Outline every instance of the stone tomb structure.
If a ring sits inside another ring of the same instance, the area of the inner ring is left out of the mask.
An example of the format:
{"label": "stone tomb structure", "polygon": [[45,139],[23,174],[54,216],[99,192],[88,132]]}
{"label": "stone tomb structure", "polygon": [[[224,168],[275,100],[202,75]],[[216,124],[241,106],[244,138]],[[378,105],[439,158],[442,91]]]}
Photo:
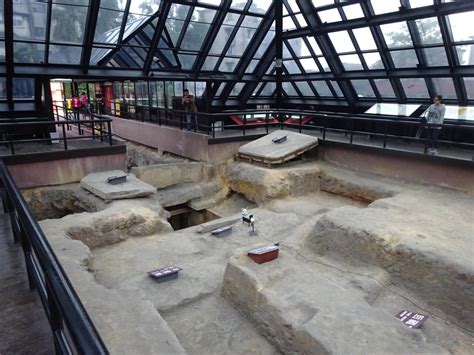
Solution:
{"label": "stone tomb structure", "polygon": [[[112,354],[408,354],[471,354],[473,350],[473,249],[473,197],[462,192],[365,175],[313,160],[303,160],[271,168],[240,162],[213,164],[174,161],[134,167],[131,172],[157,191],[145,196],[103,200],[77,184],[23,191],[51,244],[107,346]],[[166,207],[180,204],[207,209],[222,218],[173,232]],[[259,265],[246,256],[249,249],[280,242],[279,259]],[[409,329],[394,316],[405,309],[430,316],[420,329]],[[156,283],[146,272],[170,265],[181,267],[179,279]],[[256,219],[256,236],[249,236],[249,227],[240,222],[240,210],[246,206]],[[231,234],[220,239],[211,235],[214,226],[234,225]]]}

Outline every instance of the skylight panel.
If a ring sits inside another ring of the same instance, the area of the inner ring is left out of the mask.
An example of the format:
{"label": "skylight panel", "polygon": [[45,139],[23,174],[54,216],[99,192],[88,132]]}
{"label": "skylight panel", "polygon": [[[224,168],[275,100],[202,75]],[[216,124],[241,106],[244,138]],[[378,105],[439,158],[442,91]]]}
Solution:
{"label": "skylight panel", "polygon": [[312,83],[319,95],[319,96],[326,97],[333,97],[333,95],[329,87],[325,81],[323,80],[319,80],[317,81],[312,81]]}
{"label": "skylight panel", "polygon": [[470,41],[474,39],[474,27],[472,24],[474,17],[474,11],[466,12],[448,15],[448,20],[450,25],[452,37],[454,42]]}
{"label": "skylight panel", "polygon": [[329,33],[329,36],[332,42],[334,47],[338,53],[350,52],[355,51],[355,49],[349,35],[347,31],[343,30],[345,31],[341,31]]}
{"label": "skylight panel", "polygon": [[318,11],[318,15],[320,19],[323,23],[327,23],[336,22],[342,21],[342,19],[339,12],[337,8],[332,8],[334,9],[330,9],[322,11]]}
{"label": "skylight panel", "polygon": [[364,17],[364,14],[360,5],[361,4],[356,3],[355,4],[344,6],[342,8],[347,19],[349,20],[353,19],[360,18]]}
{"label": "skylight panel", "polygon": [[252,3],[252,4],[249,9],[250,12],[260,13],[261,14],[265,14],[270,6],[272,2],[267,0],[253,0]]}
{"label": "skylight panel", "polygon": [[313,6],[317,8],[320,7],[322,7],[328,5],[334,4],[334,0],[312,0]]}
{"label": "skylight panel", "polygon": [[425,80],[422,78],[401,78],[400,81],[404,90],[405,94],[408,98],[413,98],[428,99],[430,96],[426,84]]}
{"label": "skylight panel", "polygon": [[474,65],[474,45],[462,45],[458,46],[455,46],[459,61],[460,66],[461,65]]}
{"label": "skylight panel", "polygon": [[418,63],[418,61],[415,50],[411,49],[407,49],[409,50],[401,50],[391,51],[390,53],[395,67],[398,68],[412,68],[417,67]]}
{"label": "skylight panel", "polygon": [[377,52],[372,52],[370,53],[364,53],[363,56],[369,70],[375,70],[384,69],[384,67],[380,54]]}
{"label": "skylight panel", "polygon": [[372,50],[377,49],[377,47],[371,32],[370,28],[366,27],[363,28],[353,29],[353,33],[356,38],[357,42],[358,45],[361,50]]}
{"label": "skylight panel", "polygon": [[289,42],[294,52],[297,57],[302,57],[309,56],[311,55],[308,48],[306,44],[302,38],[293,38],[295,39],[291,39],[287,42]]}
{"label": "skylight panel", "polygon": [[433,5],[433,0],[410,0],[410,4],[411,8],[416,8],[420,7],[429,6]]}
{"label": "skylight panel", "polygon": [[433,78],[431,79],[435,88],[436,92],[441,93],[442,93],[443,98],[448,99],[457,99],[457,97],[455,87],[452,78],[448,78],[447,77],[443,78]]}
{"label": "skylight panel", "polygon": [[299,68],[297,64],[294,60],[288,60],[284,61],[284,66],[290,75],[291,74],[301,74],[301,70]]}
{"label": "skylight panel", "polygon": [[314,92],[313,91],[309,85],[308,82],[304,81],[297,81],[296,84],[299,90],[302,94],[302,95],[307,97],[310,96],[314,96]]}
{"label": "skylight panel", "polygon": [[375,97],[375,94],[370,84],[369,80],[365,79],[361,79],[359,80],[353,80],[351,81],[354,88],[359,98],[371,98]]}
{"label": "skylight panel", "polygon": [[290,82],[283,82],[282,85],[283,90],[285,91],[288,96],[298,96],[298,94],[295,89],[292,83]]}
{"label": "skylight panel", "polygon": [[385,39],[386,43],[389,48],[404,47],[413,47],[413,43],[409,32],[408,27],[406,22],[402,21],[402,22],[393,23],[380,26]]}
{"label": "skylight panel", "polygon": [[318,44],[317,43],[315,38],[313,37],[306,37],[313,51],[316,55],[322,55],[322,53]]}
{"label": "skylight panel", "polygon": [[316,63],[313,58],[303,58],[305,59],[300,59],[300,63],[306,73],[310,73],[319,72],[319,70]]}
{"label": "skylight panel", "polygon": [[303,14],[300,13],[295,16],[298,23],[300,27],[306,27],[308,26],[306,21],[303,15]]}
{"label": "skylight panel", "polygon": [[420,19],[415,20],[420,39],[423,44],[432,44],[443,43],[443,40],[439,26],[438,21],[436,17]]}
{"label": "skylight panel", "polygon": [[377,89],[379,93],[382,98],[395,98],[396,96],[390,81],[389,79],[374,79],[374,82]]}
{"label": "skylight panel", "polygon": [[233,0],[231,6],[232,9],[243,10],[245,7],[248,1],[246,0]]}
{"label": "skylight panel", "polygon": [[399,11],[399,8],[401,5],[399,0],[371,0],[371,2],[374,12],[376,15],[393,12]]}
{"label": "skylight panel", "polygon": [[360,70],[364,69],[358,55],[356,54],[352,54],[350,55],[343,55],[339,56],[340,59],[346,71]]}
{"label": "skylight panel", "polygon": [[296,29],[296,25],[291,17],[292,16],[287,16],[283,17],[283,31],[286,31]]}
{"label": "skylight panel", "polygon": [[423,51],[425,55],[426,63],[429,66],[448,66],[448,61],[445,49],[444,47],[434,47],[430,48],[424,48]]}

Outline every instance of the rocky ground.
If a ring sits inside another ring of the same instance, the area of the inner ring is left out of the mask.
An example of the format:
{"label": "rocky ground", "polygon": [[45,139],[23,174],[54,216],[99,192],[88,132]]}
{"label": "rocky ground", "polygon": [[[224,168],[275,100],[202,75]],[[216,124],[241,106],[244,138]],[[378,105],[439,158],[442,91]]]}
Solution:
{"label": "rocky ground", "polygon": [[[144,198],[118,201],[106,204],[73,186],[63,187],[60,193],[49,188],[26,192],[32,206],[49,208],[54,218],[61,217],[61,205],[54,201],[68,195],[67,208],[82,213],[42,221],[41,225],[101,334],[112,353],[215,354],[271,354],[276,353],[333,354],[469,354],[473,352],[472,304],[474,265],[471,259],[474,203],[471,197],[455,191],[399,182],[348,171],[315,161],[293,163],[277,170],[241,163],[215,165],[172,161],[133,169],[136,176],[159,189],[157,194]],[[177,231],[171,231],[164,207],[184,203],[225,216],[248,203],[256,217],[257,236],[249,236],[247,226],[236,222],[232,235],[221,238],[198,232],[199,226]],[[245,255],[250,248],[280,241],[280,258],[258,266]],[[404,309],[431,315],[420,330],[407,329],[394,315]],[[173,263],[183,268],[178,279],[157,284],[146,272]]]}

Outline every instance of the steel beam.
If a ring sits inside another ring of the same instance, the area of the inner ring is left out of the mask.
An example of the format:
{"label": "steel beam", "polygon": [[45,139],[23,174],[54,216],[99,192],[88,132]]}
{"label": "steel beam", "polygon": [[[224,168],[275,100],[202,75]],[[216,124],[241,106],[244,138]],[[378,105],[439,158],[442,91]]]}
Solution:
{"label": "steel beam", "polygon": [[83,46],[81,60],[81,68],[84,73],[87,73],[89,67],[92,50],[95,34],[98,17],[101,0],[90,0],[89,5],[85,28],[86,29],[83,40]]}
{"label": "steel beam", "polygon": [[163,31],[165,27],[166,23],[165,19],[167,18],[172,4],[172,0],[162,0],[160,7],[159,15],[160,19],[157,23],[146,59],[145,60],[143,70],[145,76],[148,76],[151,70],[151,67],[156,50]]}
{"label": "steel beam", "polygon": [[[470,11],[474,11],[474,1],[460,1],[449,3],[442,3],[438,5],[419,7],[409,11],[388,13],[379,15],[375,15],[369,18],[362,18],[345,21],[341,21],[332,23],[320,23],[317,29],[318,34],[322,34],[332,32],[376,25],[381,25],[394,22],[414,20],[422,18],[426,18],[436,16],[442,16],[455,13]],[[311,28],[304,28],[285,32],[284,38],[295,38],[310,35],[314,32]],[[313,5],[308,1],[298,0],[299,3],[306,3],[309,7],[313,11]],[[305,9],[302,14],[307,14]],[[361,6],[366,2],[362,1]]]}
{"label": "steel beam", "polygon": [[13,0],[4,0],[4,6],[5,46],[5,63],[6,85],[6,92],[8,108],[10,110],[14,110],[13,91],[13,77],[15,68],[14,65],[14,56],[13,33]]}

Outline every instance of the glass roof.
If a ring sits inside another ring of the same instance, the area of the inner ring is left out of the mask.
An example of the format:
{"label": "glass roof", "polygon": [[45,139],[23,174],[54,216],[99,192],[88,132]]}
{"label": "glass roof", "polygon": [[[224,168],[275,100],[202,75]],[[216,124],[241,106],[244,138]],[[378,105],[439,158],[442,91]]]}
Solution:
{"label": "glass roof", "polygon": [[[136,0],[102,0],[96,3],[88,0],[14,0],[10,13],[2,0],[0,4],[0,64],[61,68],[99,69],[115,70],[134,69],[138,78],[167,76],[192,75],[198,80],[216,82],[215,96],[225,102],[229,96],[243,101],[258,97],[275,98],[280,86],[275,83],[280,80],[283,99],[290,103],[296,98],[313,101],[333,99],[335,103],[352,104],[365,101],[369,107],[377,102],[412,104],[429,102],[431,97],[439,93],[454,104],[468,105],[474,103],[474,26],[469,25],[474,18],[474,1],[416,0],[315,0],[309,1],[281,0],[282,11],[276,11],[279,1],[259,0],[190,0],[186,1]],[[282,46],[282,66],[275,65],[279,42]],[[11,16],[12,29],[5,29],[5,16]],[[6,49],[13,48],[12,56],[7,56]],[[276,28],[281,28],[281,33],[276,33]]]}

